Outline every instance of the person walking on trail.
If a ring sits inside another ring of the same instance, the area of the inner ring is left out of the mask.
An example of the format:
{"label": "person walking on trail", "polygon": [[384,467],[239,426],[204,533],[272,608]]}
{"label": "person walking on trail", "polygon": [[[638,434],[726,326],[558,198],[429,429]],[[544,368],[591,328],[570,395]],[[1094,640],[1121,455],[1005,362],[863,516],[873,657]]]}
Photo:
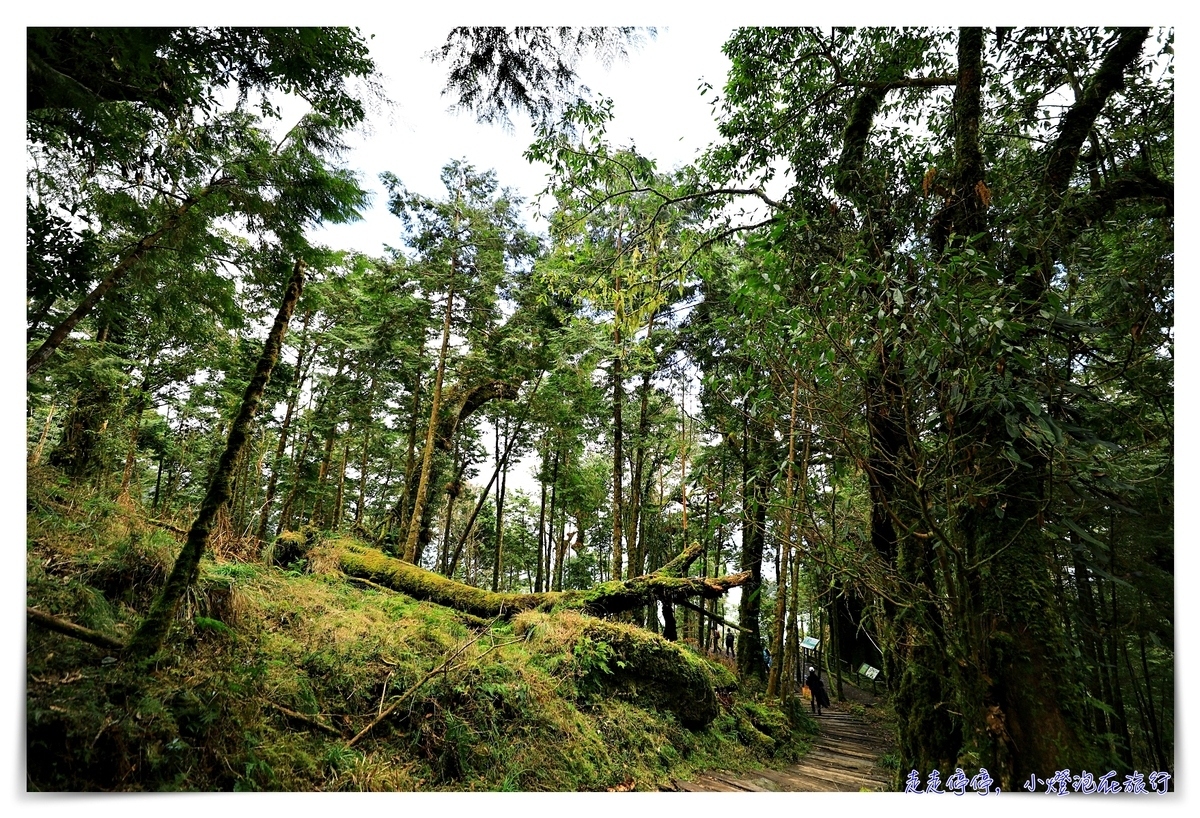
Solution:
{"label": "person walking on trail", "polygon": [[732,630],[727,630],[725,634],[725,646],[727,655],[733,656],[734,652],[734,636]]}
{"label": "person walking on trail", "polygon": [[823,683],[817,674],[815,668],[810,666],[808,675],[805,682],[811,693],[811,704],[813,713],[820,716],[822,707],[830,708],[830,702]]}

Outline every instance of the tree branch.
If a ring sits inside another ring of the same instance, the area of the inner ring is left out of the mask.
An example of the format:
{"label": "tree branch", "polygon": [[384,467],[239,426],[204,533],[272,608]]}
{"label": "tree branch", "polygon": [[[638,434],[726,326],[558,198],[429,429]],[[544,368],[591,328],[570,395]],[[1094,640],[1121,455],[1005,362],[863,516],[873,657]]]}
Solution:
{"label": "tree branch", "polygon": [[1061,120],[1058,136],[1048,151],[1046,168],[1043,178],[1043,186],[1053,197],[1061,197],[1066,190],[1076,167],[1082,146],[1109,97],[1124,85],[1124,72],[1136,61],[1149,34],[1149,28],[1124,28],[1119,30],[1117,41],[1105,56],[1096,72],[1086,86],[1081,97],[1074,103]]}
{"label": "tree branch", "polygon": [[117,651],[125,650],[125,644],[117,639],[59,618],[33,608],[27,607],[27,621],[45,628],[97,646],[111,649]]}

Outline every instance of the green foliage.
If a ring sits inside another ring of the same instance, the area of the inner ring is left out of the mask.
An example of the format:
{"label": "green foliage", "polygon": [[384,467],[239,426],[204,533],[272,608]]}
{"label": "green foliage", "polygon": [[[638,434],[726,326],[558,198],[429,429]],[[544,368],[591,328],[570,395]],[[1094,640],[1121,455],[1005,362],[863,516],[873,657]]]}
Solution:
{"label": "green foliage", "polygon": [[[791,382],[800,387],[814,446],[831,461],[836,478],[805,491],[824,566],[856,577],[864,595],[906,598],[913,582],[925,590],[875,617],[897,690],[905,757],[932,766],[977,753],[1022,772],[1040,752],[1048,765],[1088,759],[1098,745],[1078,699],[1080,673],[1089,675],[1092,697],[1110,696],[1097,661],[1071,663],[1065,622],[1077,621],[1081,642],[1097,655],[1089,575],[1115,595],[1129,590],[1106,556],[1131,566],[1160,548],[1147,540],[1119,551],[1106,535],[1142,514],[1134,483],[1114,479],[1114,460],[1169,444],[1170,433],[1150,432],[1172,410],[1148,396],[1170,392],[1173,198],[1171,32],[1136,29],[999,30],[996,35],[969,29],[743,29],[725,45],[734,67],[719,106],[723,139],[706,158],[707,169],[728,184],[762,184],[786,167],[796,182],[769,222],[737,248],[729,275],[706,282],[713,304],[698,321],[709,349],[745,325],[756,338],[732,355],[710,355],[705,390],[740,397],[762,418]],[[996,701],[1030,740],[988,741],[986,703]],[[956,696],[959,716],[935,724],[933,703]],[[983,634],[966,625],[985,613],[999,618]],[[1138,422],[1128,436],[1109,420],[1115,413]],[[1091,529],[1075,515],[1104,507]],[[934,642],[928,653],[909,640],[914,632]],[[1154,327],[1154,340],[1140,341],[1142,324]],[[920,613],[922,598],[946,600]],[[830,501],[854,498],[843,512]],[[1072,582],[1078,597],[1060,592]]]}
{"label": "green foliage", "polygon": [[[575,66],[580,57],[593,51],[605,64],[625,55],[628,45],[638,45],[643,33],[633,27],[588,27],[584,28],[519,26],[514,28],[486,27],[457,27],[452,30],[443,46],[435,52],[435,59],[450,62],[445,93],[453,93],[461,108],[473,111],[481,122],[499,122],[511,126],[510,112],[526,113],[543,126],[552,124],[555,115],[564,107],[570,110],[577,80]],[[655,36],[653,27],[647,33]]]}
{"label": "green foliage", "polygon": [[571,654],[578,678],[577,683],[585,695],[594,697],[605,687],[604,675],[611,676],[615,669],[610,666],[610,662],[617,668],[623,669],[627,666],[624,660],[616,658],[612,647],[608,642],[594,640],[583,634],[571,649]]}
{"label": "green foliage", "polygon": [[[217,561],[204,561],[163,662],[144,681],[56,635],[31,635],[29,753],[36,787],[134,788],[523,789],[644,787],[696,764],[792,759],[813,725],[793,701],[785,713],[752,702],[761,669],[757,634],[781,627],[770,603],[784,598],[769,562],[791,548],[803,627],[845,660],[843,634],[881,653],[902,743],[896,769],[983,763],[1010,787],[1025,765],[1172,769],[1174,732],[1174,456],[1173,31],[1144,29],[752,28],[735,31],[725,46],[732,70],[714,105],[721,137],[697,166],[663,174],[651,156],[607,140],[612,100],[571,99],[579,55],[620,52],[631,29],[455,29],[440,52],[458,102],[489,122],[530,113],[538,130],[526,156],[551,167],[549,236],[534,237],[520,221],[521,199],[464,158],[443,167],[446,196],[430,199],[383,175],[403,246],[379,260],[310,246],[311,226],[354,220],[367,195],[342,162],[343,134],[362,119],[373,70],[362,35],[349,29],[33,29],[27,31],[27,338],[30,348],[28,582],[30,600],[106,634],[127,635],[159,585],[204,493],[261,344],[254,335],[297,257],[314,272],[285,352],[213,533]],[[705,546],[692,574],[750,570],[742,595],[741,676],[625,623],[536,620],[520,645],[499,626],[354,750],[328,732],[351,733],[467,639],[474,617],[339,581],[331,564],[382,583],[412,573],[433,597],[488,618],[513,597],[452,583],[340,538],[413,539],[411,561],[498,591],[588,591],[611,577],[618,548],[631,573],[653,570],[679,551],[687,492],[687,535]],[[483,419],[516,461],[535,454],[544,498],[508,487],[502,512],[480,487],[498,453],[485,451]],[[313,110],[284,134],[275,129],[280,94],[304,97]],[[447,350],[435,359],[427,339],[443,326]]]}

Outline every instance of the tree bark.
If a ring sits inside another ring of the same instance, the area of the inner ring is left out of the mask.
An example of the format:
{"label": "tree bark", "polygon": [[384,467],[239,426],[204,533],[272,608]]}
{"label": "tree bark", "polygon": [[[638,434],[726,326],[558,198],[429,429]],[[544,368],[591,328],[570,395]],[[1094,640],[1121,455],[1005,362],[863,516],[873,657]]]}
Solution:
{"label": "tree bark", "polygon": [[[498,592],[503,555],[504,504],[506,491],[507,465],[507,456],[502,461],[499,456],[500,425],[498,420],[495,431],[496,439],[497,466],[500,470],[500,480],[497,486],[496,503],[496,543],[492,590]],[[512,438],[506,439],[505,454],[507,455]]]}
{"label": "tree bark", "polygon": [[[137,397],[130,412],[132,419],[129,444],[119,494],[123,496],[128,496],[130,486],[136,462],[137,445],[141,426],[142,415],[145,410],[149,385],[149,376],[144,376],[142,382],[137,390]],[[138,493],[138,502],[142,499],[140,487]]]}
{"label": "tree bark", "polygon": [[29,622],[45,628],[98,646],[116,651],[122,651],[126,647],[123,642],[107,635],[78,625],[27,606],[27,618]]}
{"label": "tree bark", "polygon": [[[783,534],[779,544],[780,554],[775,607],[775,627],[772,638],[772,661],[768,678],[767,697],[771,698],[780,694],[784,665],[784,639],[787,616],[787,598],[789,562],[791,556],[794,509],[793,505],[796,420],[799,389],[799,377],[794,379],[789,418],[788,455],[785,489],[784,525]],[[789,685],[783,688],[785,693],[791,689]],[[804,460],[807,466],[807,446]]]}
{"label": "tree bark", "polygon": [[348,431],[347,438],[344,442],[342,458],[338,473],[338,479],[333,517],[331,527],[336,529],[340,526],[343,514],[345,478],[349,452],[350,436]]}
{"label": "tree bark", "polygon": [[[312,312],[308,311],[304,316],[301,335],[297,350],[297,359],[295,372],[289,393],[284,418],[281,425],[279,438],[267,485],[265,498],[260,514],[258,529],[256,536],[261,544],[265,544],[267,527],[278,481],[278,477],[283,461],[292,420],[304,378],[305,350],[307,335]],[[317,348],[315,344],[309,360],[315,359]]]}
{"label": "tree bark", "polygon": [[[51,426],[51,422],[56,410],[56,405],[52,402],[48,409],[47,414],[39,440],[30,456],[28,464],[31,469],[39,464]],[[160,461],[160,472],[161,470],[161,459]]]}
{"label": "tree bark", "polygon": [[145,619],[129,644],[128,654],[136,660],[146,660],[160,651],[179,603],[198,575],[200,560],[207,546],[218,512],[229,498],[232,470],[246,443],[250,427],[273,369],[277,361],[288,322],[303,288],[305,263],[297,259],[277,316],[265,343],[254,374],[246,388],[238,415],[231,426],[226,446],[210,484],[199,513],[188,534],[187,540],[164,586]]}
{"label": "tree bark", "polygon": [[760,631],[762,565],[765,543],[766,519],[770,482],[765,458],[765,445],[757,428],[752,433],[748,422],[745,427],[747,441],[745,469],[755,471],[743,491],[749,493],[742,498],[744,506],[742,551],[740,565],[749,575],[740,598],[738,621],[751,631],[737,641],[737,662],[740,675],[748,677],[753,675],[765,680],[765,668]]}
{"label": "tree bark", "polygon": [[429,488],[429,481],[434,453],[434,445],[441,403],[442,387],[449,344],[455,290],[453,278],[447,290],[447,301],[442,330],[442,334],[424,450],[423,449],[420,476],[412,506],[413,510],[409,522],[408,533],[403,553],[405,561],[414,562],[417,558],[418,535],[421,527],[421,521]]}
{"label": "tree bark", "polygon": [[347,361],[346,348],[339,351],[337,367],[321,402],[322,406],[333,405],[325,436],[325,440],[316,483],[316,495],[309,519],[312,524],[321,528],[327,528],[328,516],[325,511],[326,499],[326,486],[332,461],[332,455],[337,432],[340,401],[335,394],[332,401],[327,399],[337,388],[344,372]]}
{"label": "tree bark", "polygon": [[507,464],[516,442],[520,437],[523,426],[528,418],[533,400],[539,390],[542,380],[543,372],[538,377],[528,397],[523,414],[518,423],[516,430],[507,440],[504,453],[492,474],[487,484],[480,494],[478,501],[455,547],[446,575],[452,576],[457,565],[463,547],[471,534],[474,524],[486,501],[488,492],[499,474],[501,464]]}
{"label": "tree bark", "polygon": [[749,572],[714,578],[686,577],[686,566],[699,555],[700,547],[695,543],[664,567],[653,573],[623,581],[613,580],[584,591],[525,593],[493,592],[455,581],[384,554],[380,551],[347,541],[333,543],[341,570],[350,575],[369,580],[419,599],[442,605],[483,618],[508,618],[524,610],[574,609],[596,616],[612,616],[661,600],[675,602],[696,597],[708,599],[721,596],[734,587],[743,586],[749,579]]}
{"label": "tree bark", "polygon": [[549,546],[546,528],[546,506],[547,486],[544,475],[547,445],[545,443],[540,454],[542,477],[540,481],[539,525],[538,530],[538,553],[534,591],[540,593],[543,589],[543,564],[546,565],[547,589],[550,585],[549,576],[551,562],[548,557]]}
{"label": "tree bark", "polygon": [[619,263],[622,246],[621,226],[618,225],[616,236],[617,259],[614,263],[614,351],[612,365],[613,415],[613,463],[612,522],[613,542],[612,579],[621,580],[623,573],[623,550],[622,545],[623,533],[622,469],[623,465],[622,438],[623,434],[622,419],[622,407],[624,400],[622,365],[622,350],[621,327],[624,317]]}

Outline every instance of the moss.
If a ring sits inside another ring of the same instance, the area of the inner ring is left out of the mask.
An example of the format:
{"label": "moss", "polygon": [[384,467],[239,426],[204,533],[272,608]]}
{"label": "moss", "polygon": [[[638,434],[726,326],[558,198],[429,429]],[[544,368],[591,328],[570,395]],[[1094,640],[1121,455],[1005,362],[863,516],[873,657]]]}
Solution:
{"label": "moss", "polygon": [[336,552],[341,569],[349,574],[361,577],[421,599],[449,607],[485,619],[510,616],[519,611],[552,605],[562,594],[519,594],[495,593],[451,580],[347,539],[339,539],[327,543],[328,548]]}
{"label": "moss", "polygon": [[[347,582],[336,573],[310,575],[204,560],[191,613],[207,605],[199,628],[175,627],[159,661],[140,674],[91,645],[33,628],[27,637],[27,786],[32,790],[491,790],[648,790],[706,767],[743,768],[788,752],[769,715],[740,715],[773,743],[739,739],[736,697],[712,692],[737,688],[731,673],[685,648],[635,628],[570,612],[526,611],[488,630],[480,641],[464,649],[451,669],[430,679],[387,721],[351,750],[344,743],[391,701],[479,633],[448,608]],[[89,604],[120,633],[136,623],[136,612],[87,586],[85,568],[117,560],[118,538],[60,558],[65,530],[82,531],[66,513],[46,513],[30,523],[40,542],[29,546],[29,603],[76,621]],[[306,554],[311,567],[322,553],[352,554],[381,571],[396,568],[350,540],[314,544]],[[595,694],[584,691],[583,670],[571,648],[586,637],[613,673],[594,668]],[[289,716],[278,708],[297,712],[342,735]]]}
{"label": "moss", "polygon": [[[583,617],[566,620],[567,627],[574,625],[576,636],[572,644],[576,669],[588,689],[629,701],[641,707],[672,714],[685,728],[700,729],[711,723],[718,711],[712,675],[704,661],[678,645],[632,625]],[[602,651],[590,647],[582,652],[578,647],[591,644],[605,645],[607,649]],[[556,618],[569,616],[559,613]]]}
{"label": "moss", "polygon": [[[310,565],[326,567],[336,565],[345,573],[366,579],[420,599],[451,607],[470,615],[487,619],[508,618],[526,610],[580,610],[596,616],[611,615],[635,609],[658,599],[676,601],[694,597],[712,598],[745,581],[749,574],[745,573],[722,578],[674,577],[656,573],[627,580],[606,582],[584,591],[532,593],[497,593],[460,583],[360,544],[349,538],[333,539],[310,555]],[[680,556],[689,557],[694,549],[690,549]]]}
{"label": "moss", "polygon": [[735,674],[723,664],[711,661],[702,657],[697,657],[702,661],[705,669],[710,675],[714,689],[720,692],[733,692],[739,687],[739,681]]}
{"label": "moss", "polygon": [[311,544],[310,538],[306,533],[294,531],[284,531],[273,542],[263,548],[263,562],[282,568],[287,568],[296,562],[307,557]]}

